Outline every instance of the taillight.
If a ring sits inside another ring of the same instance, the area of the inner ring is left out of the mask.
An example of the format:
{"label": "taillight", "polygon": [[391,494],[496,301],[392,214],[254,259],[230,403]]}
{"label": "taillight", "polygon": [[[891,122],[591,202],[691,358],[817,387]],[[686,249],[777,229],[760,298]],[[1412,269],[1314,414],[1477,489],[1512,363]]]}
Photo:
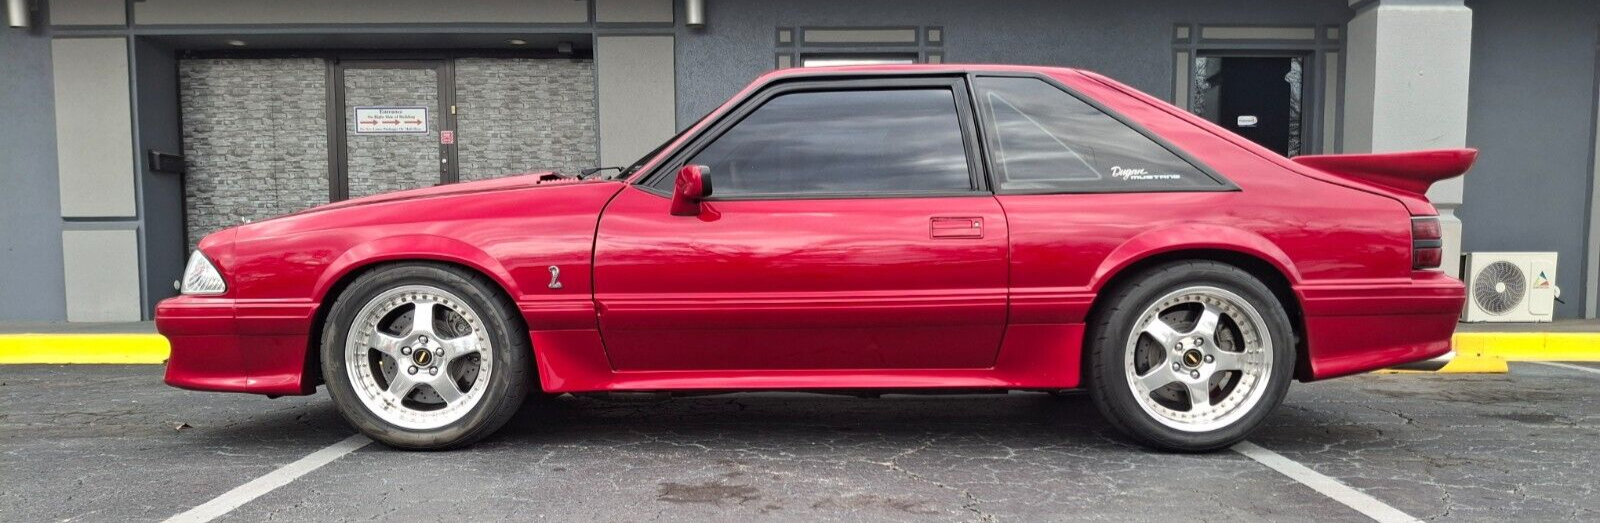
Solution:
{"label": "taillight", "polygon": [[1437,217],[1417,217],[1412,219],[1411,227],[1413,268],[1418,270],[1437,269],[1442,265],[1443,258],[1442,245],[1442,228]]}

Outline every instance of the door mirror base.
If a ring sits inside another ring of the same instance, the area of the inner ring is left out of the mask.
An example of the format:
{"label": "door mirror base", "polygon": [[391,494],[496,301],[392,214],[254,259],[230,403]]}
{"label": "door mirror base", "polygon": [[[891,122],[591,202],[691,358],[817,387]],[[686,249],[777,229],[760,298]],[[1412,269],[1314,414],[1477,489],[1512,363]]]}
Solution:
{"label": "door mirror base", "polygon": [[677,216],[698,216],[701,211],[701,201],[712,194],[712,186],[708,168],[700,165],[686,165],[678,171],[671,200],[671,214]]}

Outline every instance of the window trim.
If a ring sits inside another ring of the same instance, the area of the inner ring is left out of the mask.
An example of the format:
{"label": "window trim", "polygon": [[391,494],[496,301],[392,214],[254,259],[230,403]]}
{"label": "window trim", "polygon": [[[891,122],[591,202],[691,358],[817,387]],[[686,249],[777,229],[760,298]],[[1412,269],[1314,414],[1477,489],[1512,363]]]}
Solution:
{"label": "window trim", "polygon": [[922,191],[854,193],[762,193],[725,196],[711,195],[706,201],[851,199],[991,196],[988,165],[979,133],[976,110],[972,103],[972,94],[963,73],[946,73],[934,75],[882,76],[847,76],[828,78],[804,77],[773,82],[742,101],[716,121],[672,152],[654,168],[632,184],[640,189],[659,196],[670,197],[671,191],[658,185],[670,182],[671,176],[696,155],[770,100],[779,96],[801,92],[928,88],[949,90],[957,113],[969,175],[969,189],[956,191]]}
{"label": "window trim", "polygon": [[[977,128],[984,151],[985,173],[991,177],[988,186],[998,195],[1096,194],[1119,193],[1214,192],[1235,192],[1243,190],[1231,181],[1198,159],[1147,128],[1092,98],[1084,95],[1049,75],[1030,72],[990,72],[976,71],[967,74],[972,105],[978,118]],[[1170,152],[1213,180],[1218,185],[1205,187],[1157,187],[1137,188],[1106,187],[1073,189],[1003,189],[998,178],[999,174],[998,160],[990,149],[988,137],[992,130],[993,115],[978,98],[978,79],[983,77],[998,78],[1027,78],[1041,80],[1110,117]]]}

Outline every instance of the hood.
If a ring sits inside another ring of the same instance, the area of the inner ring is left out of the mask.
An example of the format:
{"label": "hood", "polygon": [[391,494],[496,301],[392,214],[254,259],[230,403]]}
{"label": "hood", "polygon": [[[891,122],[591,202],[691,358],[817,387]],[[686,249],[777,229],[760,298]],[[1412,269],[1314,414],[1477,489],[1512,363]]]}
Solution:
{"label": "hood", "polygon": [[386,219],[385,215],[365,213],[360,209],[390,202],[435,200],[476,195],[490,196],[496,194],[549,187],[577,187],[604,184],[621,185],[614,181],[597,179],[581,180],[548,172],[516,175],[479,181],[439,185],[431,187],[391,192],[332,203],[285,215],[243,224],[220,232],[237,231],[238,239],[268,237],[312,230],[355,225],[360,223]]}
{"label": "hood", "polygon": [[308,209],[301,213],[353,207],[385,202],[494,191],[512,190],[538,186],[568,185],[582,183],[598,182],[598,179],[584,180],[559,174],[552,171],[519,174],[486,180],[438,185],[430,187],[397,191],[346,200]]}

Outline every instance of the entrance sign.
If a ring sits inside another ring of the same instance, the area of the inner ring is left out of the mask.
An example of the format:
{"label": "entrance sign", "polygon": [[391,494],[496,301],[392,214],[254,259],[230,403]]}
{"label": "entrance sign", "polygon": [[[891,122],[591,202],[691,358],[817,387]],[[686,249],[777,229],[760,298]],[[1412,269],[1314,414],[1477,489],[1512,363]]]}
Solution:
{"label": "entrance sign", "polygon": [[424,106],[357,106],[355,110],[355,134],[428,134],[428,108]]}

